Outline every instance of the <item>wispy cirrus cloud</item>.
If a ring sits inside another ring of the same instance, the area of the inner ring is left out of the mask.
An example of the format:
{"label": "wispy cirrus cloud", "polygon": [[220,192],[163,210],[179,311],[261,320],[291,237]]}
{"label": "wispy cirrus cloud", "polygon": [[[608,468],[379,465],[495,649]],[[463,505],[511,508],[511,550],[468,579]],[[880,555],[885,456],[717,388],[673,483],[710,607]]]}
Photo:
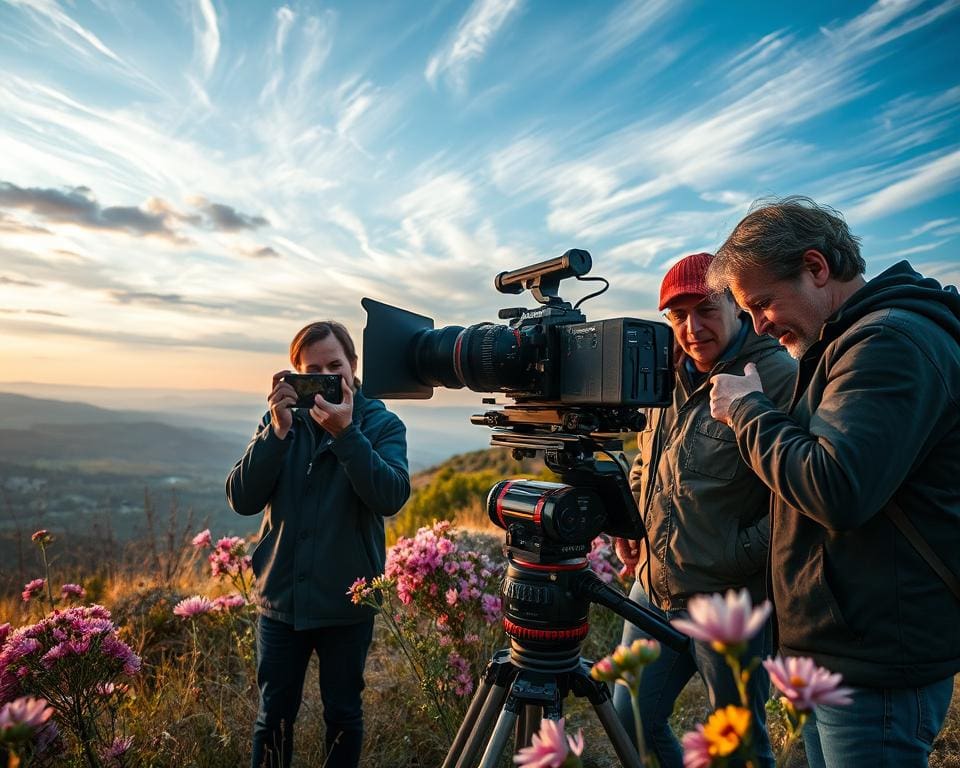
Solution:
{"label": "wispy cirrus cloud", "polygon": [[960,149],[918,163],[911,161],[903,164],[899,170],[900,179],[877,191],[845,212],[851,220],[865,221],[918,205],[937,196],[945,189],[955,184],[960,177]]}
{"label": "wispy cirrus cloud", "polygon": [[220,35],[216,10],[211,0],[197,0],[194,9],[194,34],[203,77],[208,78],[211,74],[216,64],[220,49]]}
{"label": "wispy cirrus cloud", "polygon": [[603,24],[591,37],[587,45],[588,55],[586,62],[587,66],[591,67],[613,59],[636,42],[646,33],[664,21],[668,15],[679,10],[682,5],[674,0],[625,0],[607,16]]}
{"label": "wispy cirrus cloud", "polygon": [[497,34],[521,5],[521,0],[474,0],[473,4],[462,19],[449,43],[431,56],[424,71],[424,76],[433,87],[441,77],[447,78],[456,90],[461,90],[465,87],[467,71],[470,64],[483,58]]}
{"label": "wispy cirrus cloud", "polygon": [[[928,12],[914,13],[917,3],[880,3],[848,21],[828,25],[809,38],[778,30],[734,55],[715,72],[725,85],[711,96],[672,118],[661,118],[654,124],[642,120],[587,145],[577,136],[558,141],[556,133],[547,133],[541,140],[553,149],[548,155],[527,137],[492,157],[493,177],[503,189],[519,177],[525,177],[532,194],[538,194],[529,179],[539,179],[539,194],[549,205],[547,223],[552,231],[574,237],[623,236],[642,230],[689,237],[687,232],[664,233],[657,206],[649,204],[687,187],[699,192],[703,200],[724,206],[714,211],[708,232],[716,229],[730,217],[727,201],[704,198],[716,187],[752,175],[754,188],[741,192],[741,205],[764,188],[755,186],[766,176],[772,185],[777,168],[791,168],[795,158],[811,154],[793,135],[805,123],[859,97],[870,87],[860,77],[887,44],[932,22],[959,5],[951,0]],[[952,178],[952,160],[944,160],[919,177],[939,190]],[[911,188],[908,184],[874,199],[864,210],[878,212]],[[953,99],[944,98],[940,109],[946,109]],[[515,175],[505,173],[514,159]]]}
{"label": "wispy cirrus cloud", "polygon": [[56,34],[60,41],[82,55],[89,55],[92,50],[118,63],[122,63],[120,57],[105,44],[101,41],[99,37],[84,27],[63,11],[59,3],[55,0],[4,0],[9,4],[19,7],[45,19],[51,25],[50,29]]}

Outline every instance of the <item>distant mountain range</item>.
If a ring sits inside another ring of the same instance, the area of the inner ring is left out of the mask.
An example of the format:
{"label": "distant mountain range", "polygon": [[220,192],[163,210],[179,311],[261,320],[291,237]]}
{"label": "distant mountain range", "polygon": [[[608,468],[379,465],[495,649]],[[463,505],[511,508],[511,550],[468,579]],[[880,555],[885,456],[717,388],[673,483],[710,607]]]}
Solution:
{"label": "distant mountain range", "polygon": [[[153,457],[160,461],[177,458],[179,444],[185,463],[211,465],[229,456],[228,467],[240,456],[265,410],[265,398],[238,392],[126,389],[50,385],[27,383],[0,383],[0,460],[13,454],[50,459],[70,453],[70,446],[84,446],[89,456],[132,461],[138,457]],[[408,460],[414,473],[440,463],[452,455],[488,446],[489,431],[469,423],[469,416],[479,410],[479,406],[439,406],[389,402],[388,407],[402,418],[408,430]],[[155,428],[151,446],[137,444],[139,439],[145,439],[147,422],[176,429]],[[127,433],[116,425],[138,425]],[[33,436],[12,434],[27,429]]]}
{"label": "distant mountain range", "polygon": [[[42,397],[58,388],[22,384],[19,393],[0,391],[0,562],[22,554],[25,540],[38,528],[47,528],[72,537],[84,547],[109,547],[109,542],[139,541],[156,536],[175,519],[177,526],[209,527],[218,535],[254,533],[261,519],[237,516],[227,505],[224,490],[225,476],[242,454],[262,415],[263,399],[244,394],[143,392],[72,387],[58,397]],[[487,429],[470,425],[468,416],[477,408],[455,407],[391,406],[407,424],[410,467],[413,473],[441,464],[452,455],[484,448],[490,439]],[[95,402],[71,402],[61,399],[69,394]]]}

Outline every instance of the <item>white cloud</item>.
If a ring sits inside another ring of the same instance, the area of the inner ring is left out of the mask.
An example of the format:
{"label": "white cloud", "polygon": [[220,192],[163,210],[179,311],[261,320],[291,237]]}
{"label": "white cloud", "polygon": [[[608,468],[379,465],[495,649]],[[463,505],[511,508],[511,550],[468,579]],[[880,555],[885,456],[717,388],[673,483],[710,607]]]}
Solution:
{"label": "white cloud", "polygon": [[276,15],[276,25],[274,47],[276,56],[282,56],[289,33],[297,14],[288,7],[284,6],[277,10]]}
{"label": "white cloud", "polygon": [[932,220],[914,228],[907,234],[897,239],[906,240],[913,239],[921,235],[932,231],[936,234],[954,229],[951,225],[957,222],[957,218],[952,217]]}
{"label": "white cloud", "polygon": [[[55,26],[51,31],[65,44],[82,54],[87,55],[90,47],[117,63],[122,63],[118,55],[101,41],[99,37],[85,28],[64,12],[56,0],[5,0],[10,4],[24,8],[36,14],[46,17]],[[82,40],[87,45],[81,46],[75,38]]]}
{"label": "white cloud", "polygon": [[868,220],[880,217],[916,206],[937,196],[960,179],[960,150],[956,150],[911,169],[901,179],[872,194],[846,212],[849,220]]}
{"label": "white cloud", "polygon": [[635,42],[645,33],[660,23],[671,13],[676,11],[682,4],[673,0],[625,0],[606,18],[602,26],[591,38],[587,46],[588,53],[587,66],[593,66],[612,59]]}
{"label": "white cloud", "polygon": [[204,78],[209,78],[216,64],[220,48],[220,37],[217,14],[213,4],[212,0],[197,0],[195,27],[194,33],[199,49],[202,73]]}
{"label": "white cloud", "polygon": [[445,75],[450,79],[457,91],[465,87],[467,69],[469,64],[484,57],[495,36],[520,5],[520,0],[474,0],[473,4],[462,20],[451,42],[431,57],[425,69],[424,76],[431,85],[435,85],[438,79]]}

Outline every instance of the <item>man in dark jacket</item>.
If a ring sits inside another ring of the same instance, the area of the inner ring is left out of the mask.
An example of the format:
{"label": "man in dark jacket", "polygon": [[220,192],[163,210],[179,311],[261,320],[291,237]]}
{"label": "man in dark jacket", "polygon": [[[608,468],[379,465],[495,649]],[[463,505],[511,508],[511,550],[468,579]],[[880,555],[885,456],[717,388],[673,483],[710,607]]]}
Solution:
{"label": "man in dark jacket", "polygon": [[[686,618],[686,603],[693,595],[747,588],[755,603],[763,600],[768,531],[769,491],[740,457],[732,431],[709,416],[710,373],[742,372],[747,364],[756,364],[764,374],[765,390],[774,401],[787,404],[794,385],[796,364],[774,340],[756,335],[728,292],[709,294],[705,280],[711,254],[685,256],[666,273],[661,286],[660,305],[672,325],[679,352],[673,405],[666,409],[649,411],[647,429],[638,434],[639,451],[629,479],[648,533],[645,543],[617,541],[617,550],[625,564],[636,567],[637,580],[630,598],[657,607],[669,618]],[[640,707],[646,745],[664,768],[681,768],[683,753],[668,721],[679,693],[694,674],[701,674],[714,707],[741,703],[731,671],[706,643],[692,640],[683,654],[663,647],[659,660],[645,669],[641,678]],[[750,695],[755,727],[754,742],[763,765],[774,765],[764,723],[770,681],[763,667],[752,673]],[[615,687],[615,706],[628,733],[634,733],[631,703],[625,687]],[[769,632],[760,632],[746,652],[748,658],[769,651]],[[625,624],[623,642],[627,644],[643,634],[631,624]]]}
{"label": "man in dark jacket", "polygon": [[[713,416],[732,427],[739,449],[772,491],[770,577],[780,648],[785,655],[809,656],[855,688],[851,707],[817,707],[815,725],[805,732],[811,766],[924,766],[950,703],[954,675],[960,668],[960,603],[931,565],[934,558],[957,574],[960,557],[960,296],[900,262],[866,283],[858,242],[837,212],[795,196],[757,208],[739,223],[718,253],[708,276],[713,287],[728,287],[752,316],[756,331],[776,337],[800,361],[797,387],[789,409],[780,408],[761,392],[764,372],[716,376],[711,396]],[[933,552],[922,555],[893,520],[902,512]]]}
{"label": "man in dark jacket", "polygon": [[252,556],[260,609],[257,637],[257,677],[260,690],[260,708],[254,728],[252,768],[289,766],[293,751],[293,728],[300,705],[306,670],[313,652],[318,655],[321,697],[324,705],[328,768],[356,768],[361,755],[363,670],[373,631],[374,613],[369,607],[353,605],[346,592],[356,578],[382,575],[385,562],[384,518],[400,510],[410,493],[404,424],[379,401],[365,398],[355,377],[358,356],[345,326],[329,321],[306,325],[291,342],[290,359],[299,373],[339,374],[342,378],[342,403],[330,403],[318,394],[312,409],[293,408],[298,399],[292,385],[282,380],[288,370],[275,374],[267,412],[245,453],[227,478],[227,495],[233,510],[246,516],[265,512],[258,544]]}

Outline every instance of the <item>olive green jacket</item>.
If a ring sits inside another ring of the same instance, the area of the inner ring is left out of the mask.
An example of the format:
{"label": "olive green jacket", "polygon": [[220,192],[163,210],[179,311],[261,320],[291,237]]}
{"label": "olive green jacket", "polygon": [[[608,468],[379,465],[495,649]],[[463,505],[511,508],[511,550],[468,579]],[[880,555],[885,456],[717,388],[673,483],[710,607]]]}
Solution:
{"label": "olive green jacket", "polygon": [[[710,416],[710,377],[694,388],[683,364],[679,365],[673,405],[665,409],[649,411],[647,429],[638,434],[639,451],[630,474],[630,484],[647,529],[647,542],[642,542],[636,575],[653,603],[665,610],[682,609],[691,596],[747,587],[755,601],[764,598],[764,574],[769,538],[769,490],[742,459],[732,429]],[[755,362],[766,392],[774,402],[787,406],[795,384],[796,363],[773,338],[757,336],[751,327],[740,349],[731,359],[718,362],[710,373],[743,374],[746,363]]]}

